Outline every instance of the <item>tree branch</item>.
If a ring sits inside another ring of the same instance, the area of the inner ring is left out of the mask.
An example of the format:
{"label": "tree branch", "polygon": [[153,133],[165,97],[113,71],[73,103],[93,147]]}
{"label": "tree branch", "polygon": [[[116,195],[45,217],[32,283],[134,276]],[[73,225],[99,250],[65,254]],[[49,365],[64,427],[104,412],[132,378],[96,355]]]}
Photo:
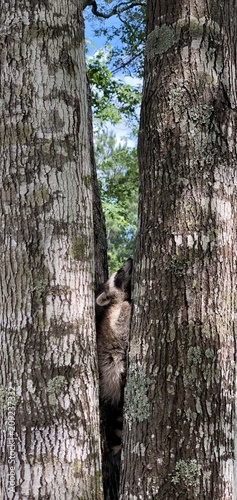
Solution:
{"label": "tree branch", "polygon": [[135,60],[144,54],[144,50],[140,50],[140,51],[135,54],[137,55],[132,56],[129,58],[124,62],[113,70],[111,72],[113,75],[117,73],[119,70],[123,69],[130,64]]}
{"label": "tree branch", "polygon": [[86,7],[91,6],[92,8],[92,12],[95,16],[100,17],[107,19],[117,14],[120,14],[134,7],[141,6],[145,7],[147,3],[138,1],[136,2],[132,2],[128,4],[124,2],[122,2],[113,8],[110,12],[106,13],[98,11],[97,4],[98,3],[94,0],[84,0],[83,7],[83,11]]}

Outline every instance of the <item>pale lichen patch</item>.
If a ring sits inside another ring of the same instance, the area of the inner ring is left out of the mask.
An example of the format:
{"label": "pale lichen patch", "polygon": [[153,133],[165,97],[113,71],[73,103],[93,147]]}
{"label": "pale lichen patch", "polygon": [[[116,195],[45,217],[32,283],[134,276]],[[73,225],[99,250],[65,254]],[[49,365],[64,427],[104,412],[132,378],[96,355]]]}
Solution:
{"label": "pale lichen patch", "polygon": [[49,404],[53,406],[57,405],[57,399],[63,390],[66,384],[66,380],[64,376],[57,376],[47,381],[47,388]]}
{"label": "pale lichen patch", "polygon": [[130,430],[135,420],[141,422],[145,420],[149,417],[150,413],[150,403],[148,397],[148,390],[151,380],[147,376],[144,368],[133,364],[130,369],[129,375],[126,388],[126,392],[124,414],[125,419],[128,423]]}
{"label": "pale lichen patch", "polygon": [[202,37],[204,29],[205,18],[199,19],[193,16],[190,16],[189,21],[188,23],[187,18],[182,18],[180,19],[173,25],[177,36],[180,36],[181,30],[186,26],[188,26],[189,32],[192,38],[195,39]]}
{"label": "pale lichen patch", "polygon": [[201,473],[201,465],[194,459],[186,461],[182,460],[181,460],[177,462],[175,468],[175,472],[171,480],[173,484],[182,484],[187,490],[191,487],[195,486]]}
{"label": "pale lichen patch", "polygon": [[62,389],[64,388],[66,384],[66,380],[64,376],[57,376],[53,378],[49,380],[48,379],[47,388],[47,392],[50,393],[57,394],[57,395],[61,393]]}
{"label": "pale lichen patch", "polygon": [[177,39],[174,29],[165,24],[160,27],[156,26],[154,30],[149,34],[147,39],[146,50],[145,50],[147,58],[150,59],[158,55],[160,55],[166,52],[176,43]]}

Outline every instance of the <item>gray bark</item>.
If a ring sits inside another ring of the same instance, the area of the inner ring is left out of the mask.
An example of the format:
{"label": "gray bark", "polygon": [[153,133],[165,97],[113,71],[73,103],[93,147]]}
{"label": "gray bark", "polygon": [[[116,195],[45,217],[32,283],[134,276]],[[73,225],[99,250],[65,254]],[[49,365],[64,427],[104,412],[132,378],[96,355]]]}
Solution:
{"label": "gray bark", "polygon": [[227,500],[237,498],[236,484],[235,415],[236,304],[237,214],[236,95],[236,6],[231,2],[201,2],[149,0],[147,10],[147,35],[145,73],[139,142],[140,183],[139,226],[135,263],[134,304],[126,395],[124,453],[121,487],[121,499],[190,499]]}
{"label": "gray bark", "polygon": [[2,3],[0,17],[1,48],[0,77],[1,140],[0,163],[0,248],[1,270],[0,280],[1,368],[0,382],[1,410],[1,465],[3,499],[102,499],[97,367],[95,343],[94,298],[94,244],[92,211],[93,185],[88,120],[87,87],[84,48],[84,30],[81,12],[82,2],[65,1],[46,3],[29,2],[19,3],[10,0]]}
{"label": "gray bark", "polygon": [[90,147],[92,171],[93,199],[93,215],[94,237],[95,261],[95,290],[97,291],[100,285],[105,282],[108,278],[107,244],[105,221],[100,195],[96,167],[95,158],[94,154],[93,133],[92,107],[91,100],[89,82],[88,85],[88,92],[89,114],[89,129]]}

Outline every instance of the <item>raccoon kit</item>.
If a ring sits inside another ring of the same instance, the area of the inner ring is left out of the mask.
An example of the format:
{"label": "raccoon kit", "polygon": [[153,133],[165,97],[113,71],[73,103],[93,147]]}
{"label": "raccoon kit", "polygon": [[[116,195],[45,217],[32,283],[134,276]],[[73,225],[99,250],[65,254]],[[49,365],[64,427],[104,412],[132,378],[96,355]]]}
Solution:
{"label": "raccoon kit", "polygon": [[126,351],[128,343],[128,339],[131,311],[131,285],[132,259],[128,259],[124,264],[123,267],[113,274],[106,283],[102,286],[101,291],[96,300],[97,337],[98,353],[98,359],[100,383],[100,396],[101,400],[116,407],[122,404],[123,398],[123,392],[126,374]]}

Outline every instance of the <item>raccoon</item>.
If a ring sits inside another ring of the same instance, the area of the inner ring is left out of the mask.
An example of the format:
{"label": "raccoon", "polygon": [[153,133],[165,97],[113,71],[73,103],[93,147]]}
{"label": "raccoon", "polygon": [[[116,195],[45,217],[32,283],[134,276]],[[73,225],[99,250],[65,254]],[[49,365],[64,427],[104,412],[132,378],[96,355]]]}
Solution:
{"label": "raccoon", "polygon": [[101,401],[108,403],[114,407],[120,407],[123,401],[123,393],[126,375],[126,351],[128,343],[128,339],[131,311],[131,280],[132,266],[133,262],[131,258],[124,263],[123,267],[113,274],[106,283],[102,285],[101,290],[96,300],[97,337],[98,357],[99,374],[100,384],[100,395]]}
{"label": "raccoon", "polygon": [[123,420],[123,410],[124,388],[126,376],[126,352],[128,344],[128,339],[131,311],[131,287],[132,259],[128,259],[124,264],[122,268],[112,275],[107,282],[103,284],[99,293],[96,299],[96,318],[100,397],[102,444],[103,483],[104,489],[104,496],[105,500],[119,500],[119,485]]}

